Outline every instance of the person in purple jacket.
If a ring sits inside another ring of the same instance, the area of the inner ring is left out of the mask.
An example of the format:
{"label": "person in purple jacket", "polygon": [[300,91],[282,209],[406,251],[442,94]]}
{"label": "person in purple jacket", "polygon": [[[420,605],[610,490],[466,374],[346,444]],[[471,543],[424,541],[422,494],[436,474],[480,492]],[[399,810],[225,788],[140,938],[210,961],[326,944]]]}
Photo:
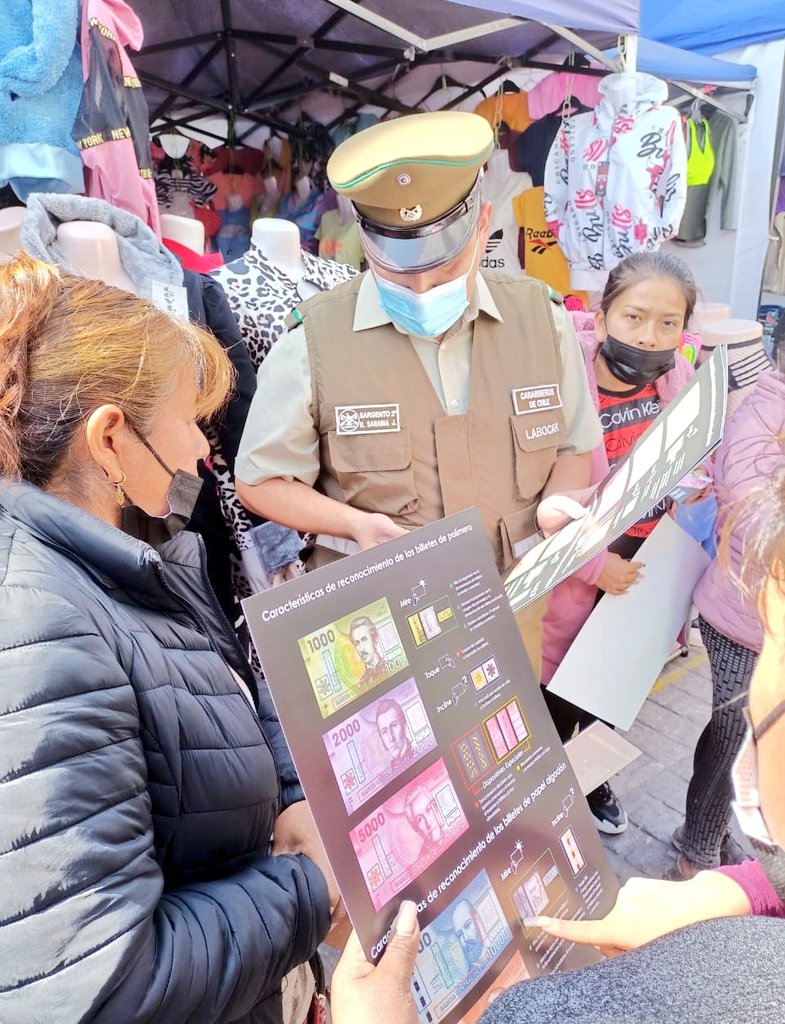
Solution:
{"label": "person in purple jacket", "polygon": [[[714,487],[718,508],[719,529],[730,518],[720,556],[711,563],[696,587],[693,599],[699,613],[699,628],[710,662],[713,694],[711,718],[700,737],[694,755],[694,771],[687,793],[685,823],[674,832],[672,842],[677,852],[677,864],[668,877],[688,879],[703,869],[743,860],[743,852],[727,830],[731,814],[731,767],[747,731],[743,707],[763,638],[763,629],[754,600],[739,585],[738,578],[747,547],[755,542],[760,529],[759,513],[752,507],[749,514],[734,517],[734,511],[765,480],[785,469],[785,377],[778,369],[762,374],[729,421],[713,466]],[[785,322],[775,338],[775,347],[785,336]]]}

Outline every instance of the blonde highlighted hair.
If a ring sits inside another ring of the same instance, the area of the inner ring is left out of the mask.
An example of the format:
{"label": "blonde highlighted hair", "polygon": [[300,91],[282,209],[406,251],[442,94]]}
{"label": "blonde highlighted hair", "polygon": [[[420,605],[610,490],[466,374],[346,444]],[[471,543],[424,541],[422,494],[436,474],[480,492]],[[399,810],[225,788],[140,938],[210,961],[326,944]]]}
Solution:
{"label": "blonde highlighted hair", "polygon": [[193,373],[198,389],[198,415],[206,420],[222,407],[232,386],[233,370],[224,349],[211,334],[197,326],[172,317],[136,296],[94,280],[62,273],[55,267],[23,255],[0,267],[0,475],[46,487],[63,462],[78,431],[93,411],[104,404],[117,404],[141,436],[151,433],[162,408],[187,373]]}

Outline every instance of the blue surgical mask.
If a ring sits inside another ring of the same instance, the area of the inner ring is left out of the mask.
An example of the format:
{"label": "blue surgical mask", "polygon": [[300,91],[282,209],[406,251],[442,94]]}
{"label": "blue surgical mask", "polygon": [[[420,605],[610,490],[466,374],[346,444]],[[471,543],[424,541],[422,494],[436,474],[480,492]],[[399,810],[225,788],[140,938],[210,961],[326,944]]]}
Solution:
{"label": "blue surgical mask", "polygon": [[[469,305],[468,288],[468,278],[474,263],[474,256],[468,271],[459,277],[419,294],[405,287],[374,274],[381,306],[395,324],[411,335],[424,337],[437,337],[443,334],[459,320]],[[475,258],[479,242],[479,237],[474,252]]]}

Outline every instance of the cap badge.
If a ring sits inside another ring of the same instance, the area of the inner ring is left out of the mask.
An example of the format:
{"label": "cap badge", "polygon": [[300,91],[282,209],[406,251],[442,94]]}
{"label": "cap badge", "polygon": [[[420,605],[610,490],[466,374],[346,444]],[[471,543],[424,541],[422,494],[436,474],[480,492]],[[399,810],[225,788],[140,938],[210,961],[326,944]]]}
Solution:
{"label": "cap badge", "polygon": [[414,223],[420,220],[423,214],[422,206],[419,204],[411,208],[401,208],[399,212],[402,220],[408,223]]}
{"label": "cap badge", "polygon": [[411,176],[407,173],[403,172],[398,175],[397,180],[398,185],[403,187],[407,186],[411,184]]}

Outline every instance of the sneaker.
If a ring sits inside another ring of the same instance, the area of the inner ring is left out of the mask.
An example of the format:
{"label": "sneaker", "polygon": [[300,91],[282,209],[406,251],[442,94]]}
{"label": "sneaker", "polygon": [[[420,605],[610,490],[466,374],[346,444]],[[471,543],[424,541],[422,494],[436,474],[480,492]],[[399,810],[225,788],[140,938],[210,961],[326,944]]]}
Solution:
{"label": "sneaker", "polygon": [[587,800],[596,828],[601,832],[612,835],[621,834],[626,830],[628,823],[627,815],[607,781],[587,796]]}

